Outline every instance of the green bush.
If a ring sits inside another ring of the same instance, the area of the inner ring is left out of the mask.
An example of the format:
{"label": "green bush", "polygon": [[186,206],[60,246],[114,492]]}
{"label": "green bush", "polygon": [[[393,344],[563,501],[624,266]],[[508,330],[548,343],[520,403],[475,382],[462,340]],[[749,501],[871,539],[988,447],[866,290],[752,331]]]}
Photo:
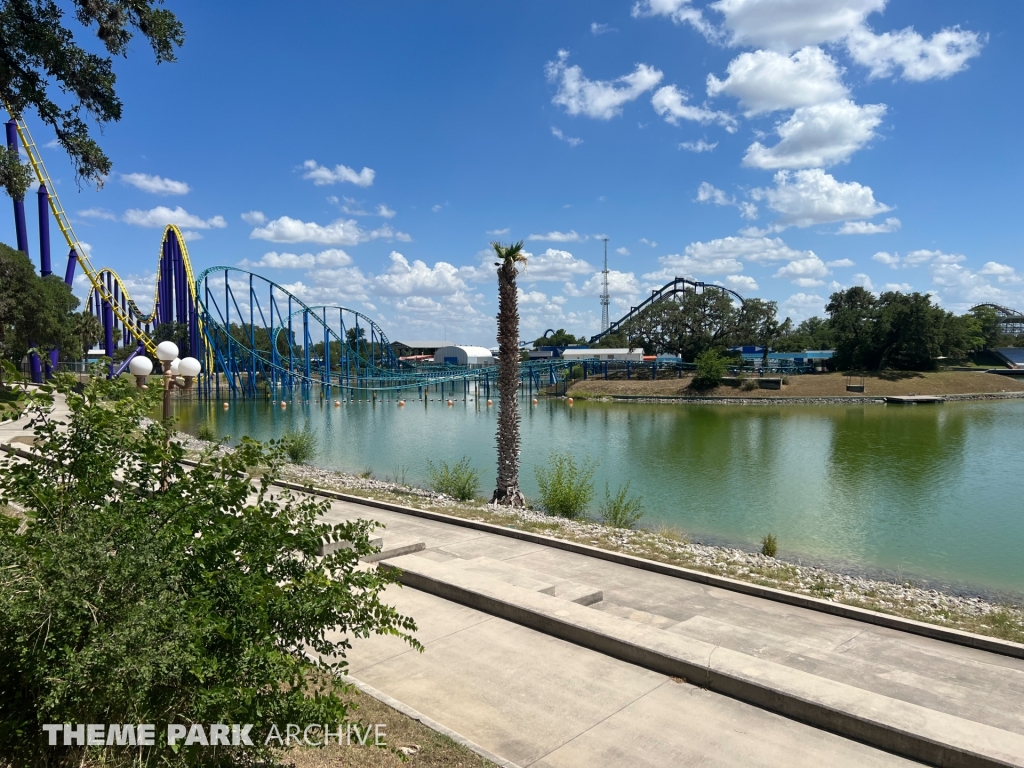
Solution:
{"label": "green bush", "polygon": [[766,556],[774,558],[776,556],[778,549],[776,536],[768,532],[762,539],[761,553]]}
{"label": "green bush", "polygon": [[587,507],[594,495],[593,477],[597,464],[587,459],[578,467],[572,453],[550,455],[547,466],[536,466],[535,472],[540,492],[542,507],[547,513],[572,519],[578,518],[584,515]]}
{"label": "green bush", "polygon": [[720,383],[726,372],[726,361],[716,350],[708,349],[697,356],[695,361],[696,367],[694,379],[694,384],[700,388],[709,389],[716,387]]}
{"label": "green bush", "polygon": [[[348,638],[393,633],[416,647],[414,622],[380,601],[383,590],[397,579],[387,571],[360,568],[359,558],[374,551],[369,538],[377,523],[359,519],[331,526],[317,521],[329,510],[328,502],[271,487],[283,464],[283,446],[244,439],[232,453],[205,452],[197,466],[185,472],[183,447],[173,439],[172,424],[147,420],[160,401],[160,389],[138,392],[127,380],[93,380],[77,395],[69,378],[58,384],[72,412],[66,429],[37,409],[35,435],[42,460],[30,462],[0,457],[0,503],[22,509],[23,517],[0,516],[0,765],[21,766],[243,766],[279,764],[265,738],[272,724],[305,723],[345,724],[352,710],[336,677],[344,672]],[[155,723],[155,745],[126,748],[47,745],[46,723]],[[167,723],[252,723],[252,746],[214,748],[166,744]],[[352,546],[318,559],[318,549],[325,538],[347,540]]]}
{"label": "green bush", "polygon": [[743,391],[751,391],[755,390],[759,388],[758,381],[752,378],[747,378],[742,381],[739,388]]}
{"label": "green bush", "polygon": [[215,431],[209,424],[203,424],[198,428],[196,436],[200,440],[212,442],[217,440],[217,436]]}
{"label": "green bush", "polygon": [[628,497],[631,481],[627,481],[625,485],[619,487],[616,494],[612,495],[606,481],[605,499],[600,510],[601,519],[605,524],[613,527],[630,529],[634,527],[644,513],[642,509],[642,496]]}
{"label": "green bush", "polygon": [[285,434],[281,441],[288,459],[294,464],[305,464],[312,460],[316,454],[317,444],[316,432],[306,424],[301,432],[290,431]]}
{"label": "green bush", "polygon": [[480,471],[471,467],[469,457],[464,456],[461,460],[449,467],[448,462],[441,461],[439,466],[435,466],[432,461],[428,460],[429,487],[436,492],[444,494],[463,501],[475,498],[478,494],[480,483]]}

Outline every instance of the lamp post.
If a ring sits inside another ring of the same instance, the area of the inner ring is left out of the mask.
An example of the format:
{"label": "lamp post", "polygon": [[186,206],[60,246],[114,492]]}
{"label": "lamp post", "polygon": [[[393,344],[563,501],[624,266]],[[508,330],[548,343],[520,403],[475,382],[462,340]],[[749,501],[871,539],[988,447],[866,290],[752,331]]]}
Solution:
{"label": "lamp post", "polygon": [[[201,372],[201,364],[197,359],[190,357],[178,359],[178,346],[168,340],[157,345],[156,354],[163,367],[163,417],[165,421],[171,418],[171,392],[176,388],[187,391],[192,387],[194,380]],[[146,378],[152,372],[153,364],[147,357],[139,355],[133,358],[129,364],[129,370],[136,378],[136,383],[139,388],[147,388]]]}

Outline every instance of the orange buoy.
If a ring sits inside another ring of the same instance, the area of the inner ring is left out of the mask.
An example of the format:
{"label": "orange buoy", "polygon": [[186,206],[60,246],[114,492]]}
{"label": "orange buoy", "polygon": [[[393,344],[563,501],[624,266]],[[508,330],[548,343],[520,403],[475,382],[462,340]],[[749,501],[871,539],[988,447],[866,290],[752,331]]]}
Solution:
{"label": "orange buoy", "polygon": [[404,407],[406,403],[405,404],[405,400],[401,400],[397,402],[400,407]]}
{"label": "orange buoy", "polygon": [[223,405],[224,408],[229,408],[229,404],[228,402],[224,402]]}
{"label": "orange buoy", "polygon": [[453,405],[453,401],[451,399],[447,400],[447,402],[448,407]]}
{"label": "orange buoy", "polygon": [[287,407],[287,402],[282,400],[280,403],[280,406],[282,409]]}
{"label": "orange buoy", "polygon": [[572,405],[574,401],[574,399],[570,397],[567,401],[569,405]]}
{"label": "orange buoy", "polygon": [[490,399],[489,398],[486,402],[486,403],[487,406],[491,406],[493,403],[494,402]]}
{"label": "orange buoy", "polygon": [[533,406],[538,404],[538,400],[539,399],[535,398],[532,401]]}
{"label": "orange buoy", "polygon": [[339,400],[335,400],[334,402],[334,406],[336,407],[340,407],[340,402]]}

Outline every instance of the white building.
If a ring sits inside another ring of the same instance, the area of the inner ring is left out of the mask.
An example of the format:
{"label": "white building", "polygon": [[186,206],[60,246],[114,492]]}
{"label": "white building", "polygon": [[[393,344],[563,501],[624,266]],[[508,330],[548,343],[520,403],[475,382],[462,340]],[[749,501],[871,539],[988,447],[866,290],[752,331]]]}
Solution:
{"label": "white building", "polygon": [[561,357],[566,360],[577,360],[588,359],[609,360],[643,362],[643,349],[615,348],[571,349],[564,350]]}
{"label": "white building", "polygon": [[439,348],[434,355],[434,364],[448,364],[464,366],[488,366],[496,364],[494,358],[489,350],[478,346],[456,345],[450,345]]}

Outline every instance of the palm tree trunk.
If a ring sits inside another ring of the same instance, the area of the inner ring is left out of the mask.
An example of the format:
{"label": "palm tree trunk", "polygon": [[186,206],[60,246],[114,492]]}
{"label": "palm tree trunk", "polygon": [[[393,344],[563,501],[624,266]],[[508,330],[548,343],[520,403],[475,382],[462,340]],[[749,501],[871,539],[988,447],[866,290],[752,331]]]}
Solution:
{"label": "palm tree trunk", "polygon": [[496,437],[498,465],[497,486],[490,503],[514,507],[526,507],[525,498],[518,485],[520,442],[520,416],[518,402],[519,373],[520,369],[518,300],[516,281],[517,268],[515,263],[506,260],[498,268],[499,308],[497,317],[499,350],[498,363],[499,412]]}

